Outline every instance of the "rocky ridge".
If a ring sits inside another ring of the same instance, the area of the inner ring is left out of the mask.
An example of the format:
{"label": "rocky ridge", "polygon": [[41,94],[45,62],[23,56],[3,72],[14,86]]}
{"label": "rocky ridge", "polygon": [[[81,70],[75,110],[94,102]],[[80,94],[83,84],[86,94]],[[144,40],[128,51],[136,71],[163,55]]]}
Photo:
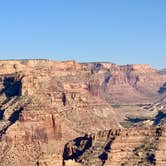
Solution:
{"label": "rocky ridge", "polygon": [[64,160],[64,166],[68,166],[68,162],[65,161],[71,160],[79,163],[86,166],[101,166],[103,165],[108,166],[112,165],[117,166],[128,166],[132,165],[137,166],[141,166],[145,165],[149,166],[151,165],[164,166],[166,162],[165,153],[165,146],[164,146],[166,139],[165,128],[159,127],[150,127],[146,128],[135,128],[127,129],[108,130],[99,132],[95,134],[86,135],[82,137],[79,137],[69,142],[65,145],[63,158]]}
{"label": "rocky ridge", "polygon": [[[0,131],[1,139],[0,146],[2,150],[0,154],[0,165],[18,166],[27,165],[54,165],[52,164],[62,165],[62,159],[63,148],[68,141],[87,133],[93,133],[105,131],[104,133],[123,130],[120,122],[125,119],[125,115],[116,111],[112,106],[114,104],[140,104],[149,103],[149,109],[155,107],[153,103],[155,103],[157,108],[164,109],[156,104],[163,97],[164,93],[159,93],[164,85],[166,78],[165,74],[161,74],[156,70],[147,65],[131,65],[121,66],[111,63],[79,63],[72,61],[59,62],[47,60],[13,60],[11,61],[0,61],[0,85],[1,89],[0,96]],[[82,153],[76,161],[66,160],[65,164],[76,166],[82,164],[86,165],[91,164],[95,164],[94,161],[100,165],[106,164],[108,161],[101,159],[105,153],[109,155],[109,151],[103,150],[105,147],[105,143],[112,142],[118,138],[116,134],[110,135],[106,140],[105,133],[103,137],[99,136],[93,145],[93,149],[86,150],[86,153]],[[100,159],[97,158],[98,154],[98,150],[104,153]],[[156,111],[156,118],[160,111]],[[154,129],[154,136],[156,129]],[[162,105],[165,105],[164,101]],[[149,111],[147,108],[145,111]],[[163,119],[161,124],[163,125]]]}

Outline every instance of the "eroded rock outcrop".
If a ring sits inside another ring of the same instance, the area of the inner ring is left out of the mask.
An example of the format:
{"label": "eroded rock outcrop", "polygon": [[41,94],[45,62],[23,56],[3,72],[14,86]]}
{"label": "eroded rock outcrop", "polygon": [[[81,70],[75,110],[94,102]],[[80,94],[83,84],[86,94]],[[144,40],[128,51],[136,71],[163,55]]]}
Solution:
{"label": "eroded rock outcrop", "polygon": [[[0,147],[4,148],[3,152],[0,156],[1,160],[1,165],[34,165],[41,153],[53,155],[58,153],[62,153],[64,144],[66,143],[68,139],[72,139],[80,134],[88,131],[92,131],[120,126],[118,118],[119,115],[115,113],[112,107],[98,96],[93,96],[89,90],[88,85],[90,78],[90,69],[86,70],[79,64],[74,61],[61,62],[57,62],[45,60],[25,60],[21,61],[0,61],[1,87],[0,103],[1,111],[0,129],[1,137]],[[28,154],[31,149],[35,153]],[[17,155],[18,151],[22,154]],[[25,145],[25,151],[23,148]],[[94,124],[96,125],[94,129]]]}
{"label": "eroded rock outcrop", "polygon": [[[79,163],[86,166],[104,166],[102,165],[108,166],[112,165],[117,166],[130,166],[153,165],[162,166],[166,163],[166,159],[164,155],[165,154],[165,150],[164,146],[166,142],[165,128],[159,127],[151,127],[147,128],[137,128],[114,130],[102,131],[98,133],[94,134],[86,135],[86,136],[77,138],[69,142],[65,145],[64,152],[64,166],[67,160],[71,160]],[[88,147],[87,145],[87,141],[83,141],[87,138],[91,138],[90,142]]]}
{"label": "eroded rock outcrop", "polygon": [[[0,135],[1,137],[0,146],[2,150],[0,154],[0,165],[5,166],[20,166],[24,165],[28,166],[37,165],[37,166],[46,165],[50,166],[56,163],[57,166],[62,164],[63,159],[66,165],[94,164],[98,163],[98,165],[105,164],[110,160],[109,155],[114,144],[120,137],[122,127],[119,123],[125,119],[124,115],[114,110],[111,105],[114,103],[140,103],[156,101],[156,99],[161,99],[162,94],[159,93],[159,89],[164,85],[166,76],[146,65],[133,65],[121,66],[111,63],[79,63],[72,61],[59,62],[47,60],[16,60],[11,61],[0,61]],[[99,135],[91,134],[72,143],[65,148],[71,148],[71,154],[77,154],[79,148],[79,154],[77,158],[66,155],[62,156],[63,148],[68,141],[87,133],[95,133],[104,130],[104,132],[99,132]],[[94,161],[90,159],[96,158],[99,154],[101,156]],[[68,157],[74,161],[67,160]],[[146,131],[151,133],[151,130]]]}

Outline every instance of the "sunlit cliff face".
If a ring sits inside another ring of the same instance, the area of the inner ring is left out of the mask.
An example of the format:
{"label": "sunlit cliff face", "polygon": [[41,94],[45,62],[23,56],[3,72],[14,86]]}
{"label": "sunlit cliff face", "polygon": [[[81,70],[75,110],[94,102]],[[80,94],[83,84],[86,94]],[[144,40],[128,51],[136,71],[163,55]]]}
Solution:
{"label": "sunlit cliff face", "polygon": [[[166,75],[160,73],[156,70],[146,65],[127,65],[121,66],[111,63],[78,63],[74,61],[59,62],[46,60],[21,60],[19,61],[0,61],[0,147],[2,150],[0,153],[0,165],[18,166],[43,165],[46,163],[50,166],[53,165],[61,166],[63,164],[75,165],[76,166],[81,164],[88,165],[94,165],[98,162],[98,165],[112,165],[124,164],[129,161],[123,156],[131,153],[130,159],[136,157],[138,161],[145,162],[151,162],[145,158],[152,158],[157,160],[155,153],[157,153],[155,148],[151,148],[152,142],[157,148],[161,144],[155,140],[161,138],[155,136],[156,128],[148,129],[141,128],[146,126],[160,125],[164,126],[165,122],[165,107],[164,96],[165,92],[160,93],[161,89],[163,90],[166,79]],[[144,142],[146,137],[149,143],[147,153],[150,155],[145,155]],[[122,129],[126,127],[136,127],[132,130]],[[141,153],[145,160],[141,161]],[[137,117],[146,114],[147,117]],[[153,139],[149,140],[151,135],[153,135]],[[128,151],[128,147],[134,148]],[[127,116],[132,114],[132,118]],[[122,148],[122,152],[117,150]],[[137,129],[138,125],[141,129]],[[160,136],[163,139],[164,135]],[[110,154],[114,159],[111,159]],[[137,140],[140,135],[141,138]],[[125,148],[121,145],[124,144]],[[118,153],[113,152],[118,151]]]}

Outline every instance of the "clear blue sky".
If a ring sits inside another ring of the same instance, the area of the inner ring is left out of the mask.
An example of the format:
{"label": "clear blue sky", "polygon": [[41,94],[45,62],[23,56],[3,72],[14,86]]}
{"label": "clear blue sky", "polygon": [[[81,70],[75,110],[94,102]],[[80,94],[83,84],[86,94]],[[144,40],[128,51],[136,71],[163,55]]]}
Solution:
{"label": "clear blue sky", "polygon": [[118,64],[141,63],[147,63],[159,68],[166,67],[166,0],[0,0],[0,59],[31,58],[46,58],[60,60],[74,59],[78,61],[110,61]]}

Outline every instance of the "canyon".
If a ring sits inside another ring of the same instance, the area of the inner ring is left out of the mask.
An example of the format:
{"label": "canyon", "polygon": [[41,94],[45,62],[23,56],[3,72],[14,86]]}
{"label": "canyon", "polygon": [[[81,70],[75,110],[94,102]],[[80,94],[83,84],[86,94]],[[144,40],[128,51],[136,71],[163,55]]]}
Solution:
{"label": "canyon", "polygon": [[79,63],[75,61],[64,61],[60,62],[43,59],[35,59],[31,60],[6,60],[0,61],[0,148],[2,149],[0,153],[0,166],[81,166],[79,165],[88,166],[137,166],[150,165],[165,166],[166,162],[165,152],[166,134],[166,74],[165,69],[161,70],[155,69],[148,65],[144,64],[119,65],[109,62],[99,62]]}

